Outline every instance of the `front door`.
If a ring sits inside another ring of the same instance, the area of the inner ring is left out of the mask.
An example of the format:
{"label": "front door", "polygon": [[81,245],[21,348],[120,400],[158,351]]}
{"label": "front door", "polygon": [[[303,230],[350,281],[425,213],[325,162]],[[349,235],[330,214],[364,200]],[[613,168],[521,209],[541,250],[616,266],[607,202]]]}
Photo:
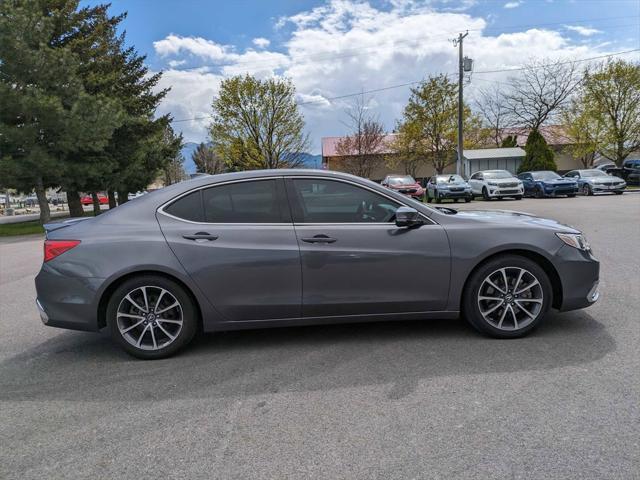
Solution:
{"label": "front door", "polygon": [[282,178],[227,183],[198,190],[181,197],[158,212],[158,219],[168,243],[182,265],[221,315],[228,321],[239,321],[296,318],[301,316],[301,278],[299,249],[291,219]]}
{"label": "front door", "polygon": [[448,241],[443,228],[427,219],[428,224],[415,228],[400,228],[395,225],[395,210],[402,204],[390,198],[366,187],[344,181],[322,178],[308,178],[292,177],[287,180],[287,191],[291,205],[301,255],[303,282],[303,316],[317,317],[436,311],[445,309],[449,289],[450,251]]}

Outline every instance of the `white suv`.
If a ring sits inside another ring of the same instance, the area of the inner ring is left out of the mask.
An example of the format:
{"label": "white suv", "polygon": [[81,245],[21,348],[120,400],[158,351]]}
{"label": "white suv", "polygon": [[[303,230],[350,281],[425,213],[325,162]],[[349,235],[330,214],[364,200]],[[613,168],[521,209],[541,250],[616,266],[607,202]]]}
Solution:
{"label": "white suv", "polygon": [[511,173],[505,170],[485,170],[473,174],[470,178],[468,182],[471,187],[473,196],[481,196],[486,200],[493,198],[513,197],[517,200],[521,200],[524,194],[523,183]]}

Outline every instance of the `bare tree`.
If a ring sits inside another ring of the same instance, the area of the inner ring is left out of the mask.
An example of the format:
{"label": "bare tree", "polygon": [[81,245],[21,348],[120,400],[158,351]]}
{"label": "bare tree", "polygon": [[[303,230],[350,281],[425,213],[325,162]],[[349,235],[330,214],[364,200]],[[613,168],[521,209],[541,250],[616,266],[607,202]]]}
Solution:
{"label": "bare tree", "polygon": [[366,178],[370,177],[376,167],[382,164],[384,160],[385,142],[385,135],[383,126],[376,117],[368,111],[367,103],[363,97],[357,97],[352,107],[346,111],[348,119],[346,124],[352,133],[340,140],[336,146],[336,153],[344,158],[343,169],[349,173]]}
{"label": "bare tree", "polygon": [[506,96],[501,90],[499,86],[495,85],[489,88],[479,89],[475,104],[476,109],[482,121],[483,127],[487,129],[490,140],[497,147],[501,146],[503,139],[503,129],[510,125],[510,111]]}
{"label": "bare tree", "polygon": [[226,170],[224,161],[216,154],[213,148],[201,142],[192,154],[192,159],[196,167],[197,173],[204,173],[212,175],[222,173]]}
{"label": "bare tree", "polygon": [[574,63],[558,60],[554,61],[542,60],[533,60],[526,65],[520,75],[510,78],[510,91],[506,96],[508,110],[513,122],[528,128],[536,130],[547,121],[551,119],[566,103],[574,90],[579,84],[581,80]]}

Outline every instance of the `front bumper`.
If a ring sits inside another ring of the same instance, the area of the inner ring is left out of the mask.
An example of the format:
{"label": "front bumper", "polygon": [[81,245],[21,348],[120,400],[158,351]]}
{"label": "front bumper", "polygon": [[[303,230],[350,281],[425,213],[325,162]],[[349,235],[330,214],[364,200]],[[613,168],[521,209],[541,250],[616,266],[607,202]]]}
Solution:
{"label": "front bumper", "polygon": [[559,306],[559,311],[568,311],[587,307],[595,303],[600,298],[599,283],[599,273],[600,265],[598,260],[589,252],[585,252],[564,244],[557,253],[554,263],[559,276],[562,287],[562,300]]}
{"label": "front bumper", "polygon": [[522,196],[524,195],[524,191],[523,187],[498,187],[488,186],[489,197],[507,197]]}
{"label": "front bumper", "polygon": [[438,195],[442,198],[448,199],[449,198],[471,198],[472,194],[470,190],[457,191],[445,190],[438,190]]}
{"label": "front bumper", "polygon": [[62,275],[45,263],[35,279],[36,290],[37,294],[36,305],[43,323],[48,326],[85,331],[98,331],[97,310],[97,292],[105,279],[97,278],[79,278]]}
{"label": "front bumper", "polygon": [[576,195],[578,193],[578,189],[577,185],[572,187],[545,187],[543,191],[546,196],[572,195]]}
{"label": "front bumper", "polygon": [[626,184],[621,185],[617,186],[602,185],[596,184],[591,184],[590,186],[593,192],[596,193],[613,192],[617,192],[624,191],[626,187]]}

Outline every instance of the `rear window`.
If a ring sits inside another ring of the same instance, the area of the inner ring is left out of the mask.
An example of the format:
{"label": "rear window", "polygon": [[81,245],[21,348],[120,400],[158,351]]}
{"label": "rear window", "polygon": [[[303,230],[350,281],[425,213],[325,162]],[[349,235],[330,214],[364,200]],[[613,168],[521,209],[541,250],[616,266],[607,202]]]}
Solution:
{"label": "rear window", "polygon": [[198,222],[202,222],[204,217],[203,210],[203,206],[201,196],[201,190],[197,190],[178,199],[163,209],[165,212],[181,219]]}
{"label": "rear window", "polygon": [[283,214],[278,193],[278,186],[275,180],[262,180],[241,182],[209,188],[203,191],[204,216],[207,223],[283,223]]}

